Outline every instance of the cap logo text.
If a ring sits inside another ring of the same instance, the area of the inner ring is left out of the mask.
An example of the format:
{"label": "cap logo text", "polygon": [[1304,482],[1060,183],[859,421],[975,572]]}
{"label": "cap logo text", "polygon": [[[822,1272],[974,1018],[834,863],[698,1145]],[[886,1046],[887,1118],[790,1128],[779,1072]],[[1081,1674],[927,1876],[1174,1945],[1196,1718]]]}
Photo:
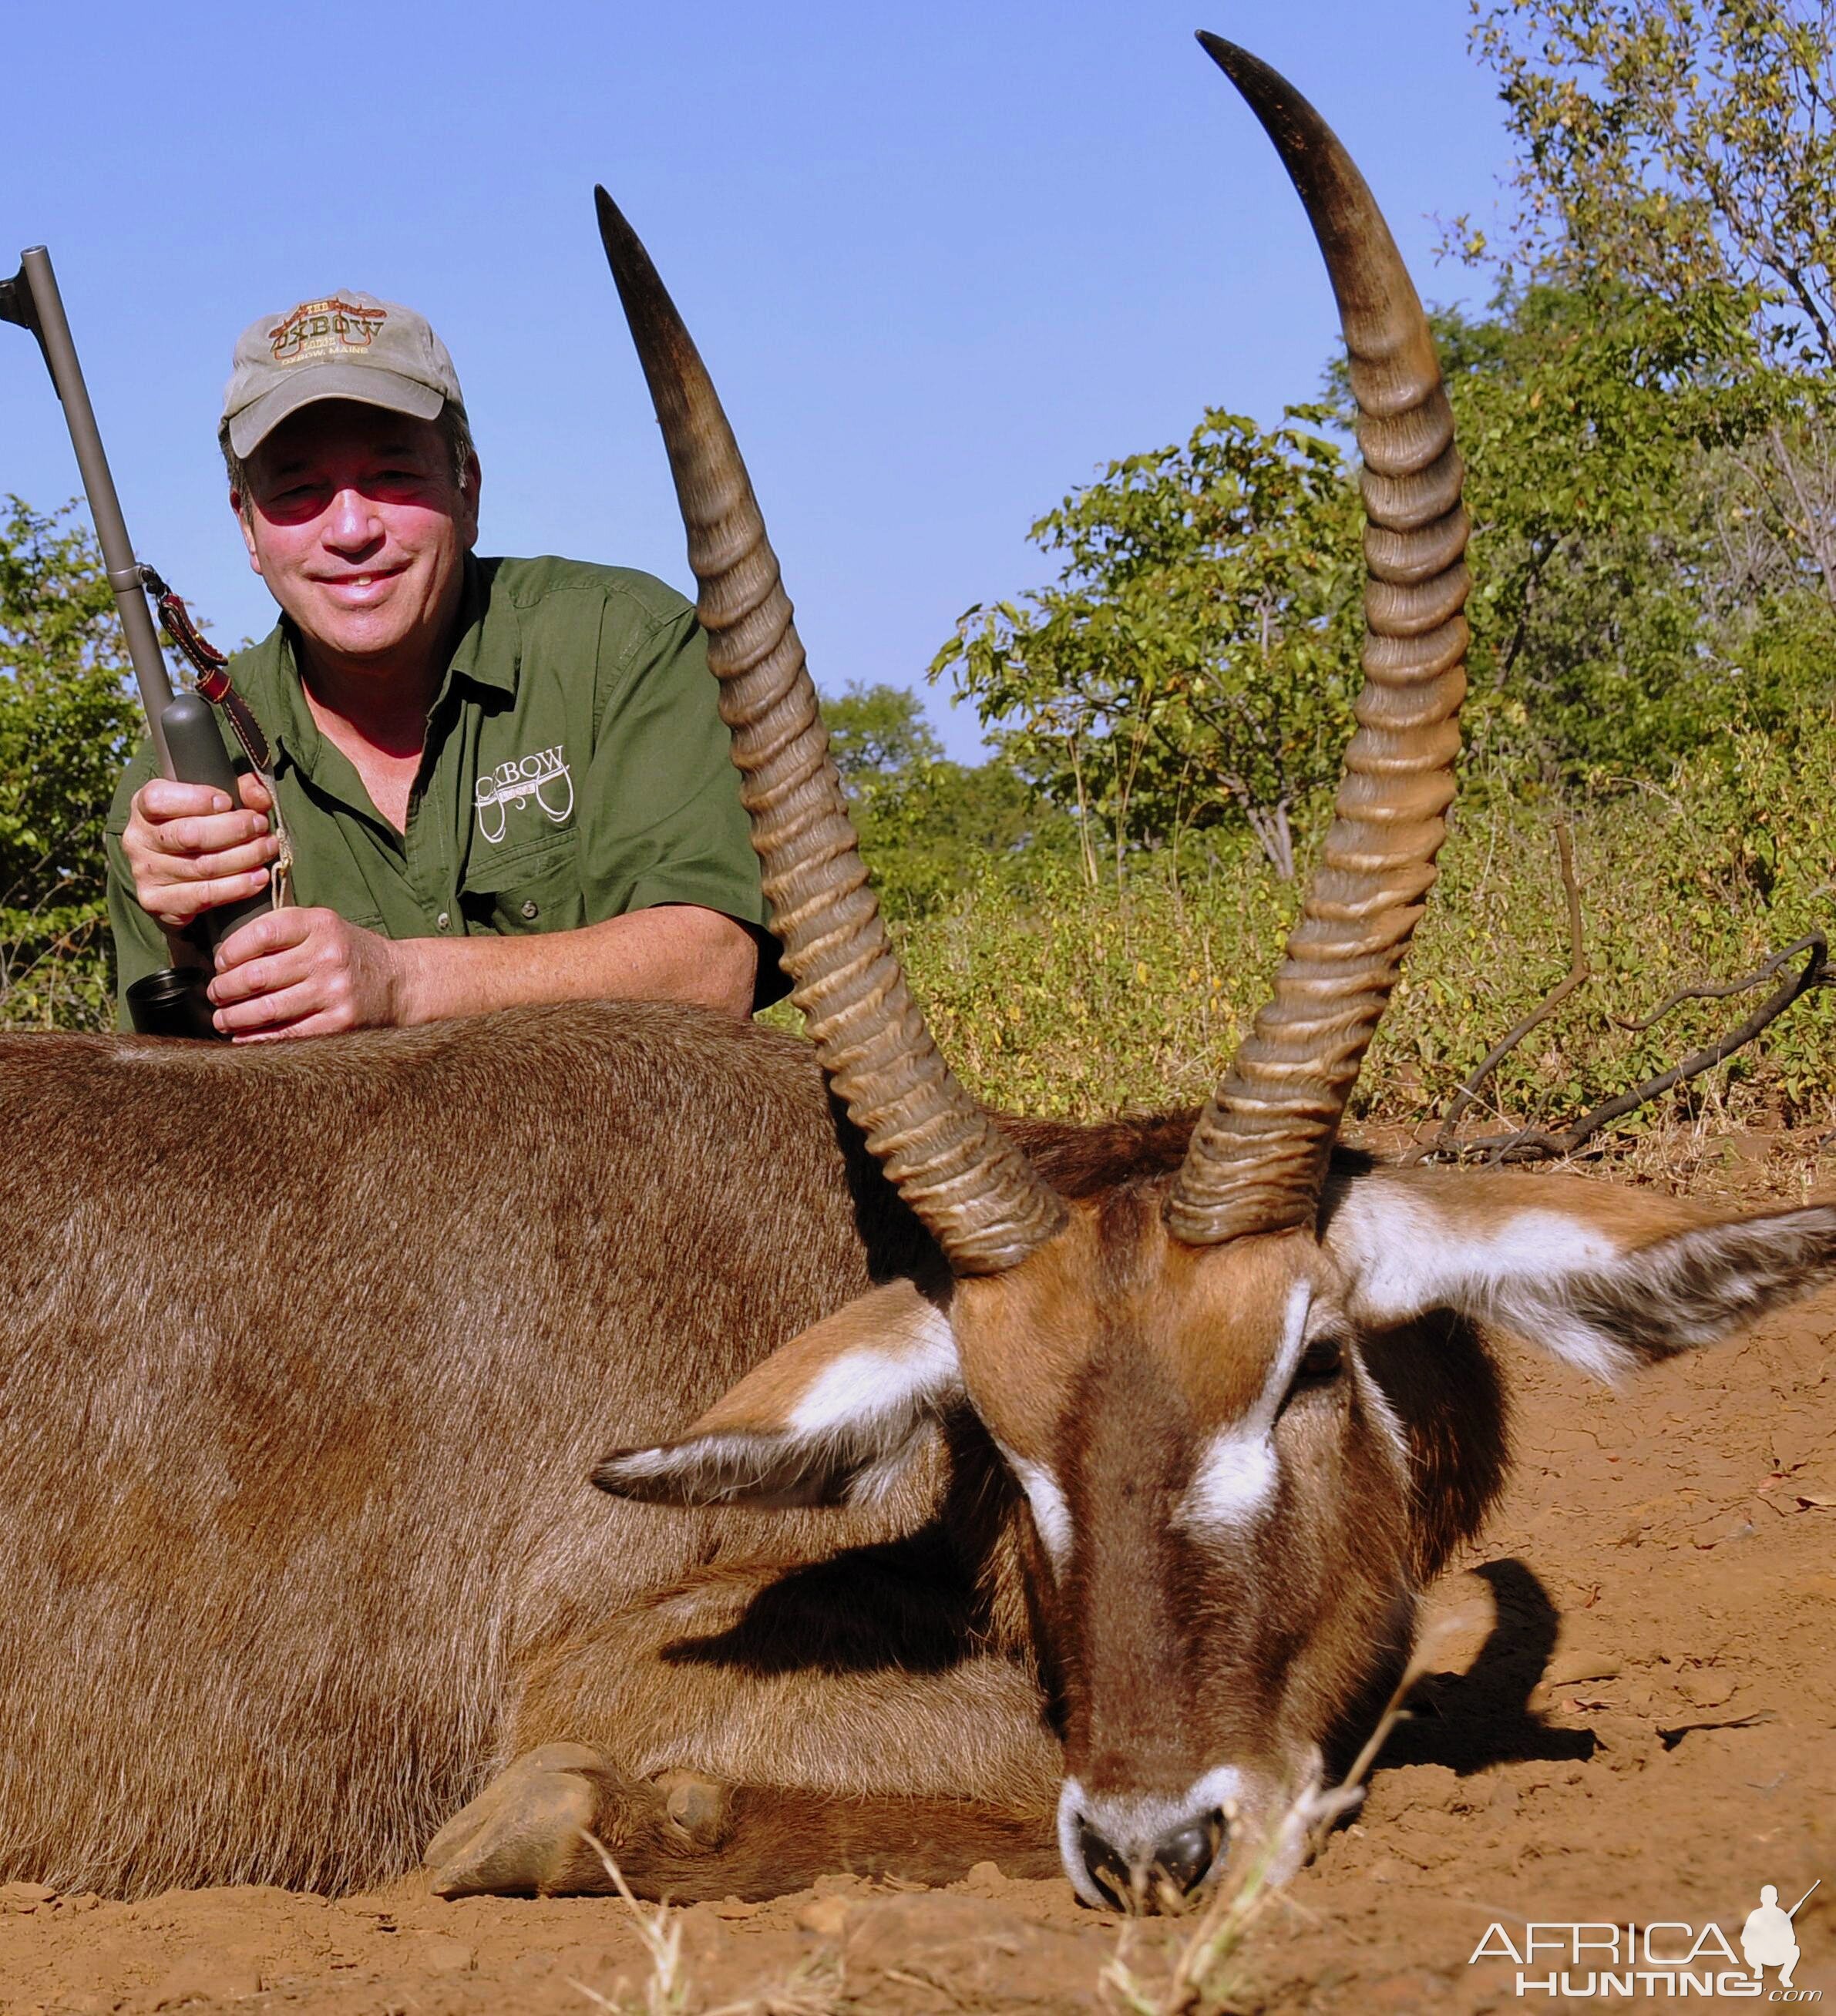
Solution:
{"label": "cap logo text", "polygon": [[301,304],[268,333],[274,362],[283,365],[334,358],[341,353],[369,349],[387,319],[387,311],[381,307],[365,307],[336,297]]}

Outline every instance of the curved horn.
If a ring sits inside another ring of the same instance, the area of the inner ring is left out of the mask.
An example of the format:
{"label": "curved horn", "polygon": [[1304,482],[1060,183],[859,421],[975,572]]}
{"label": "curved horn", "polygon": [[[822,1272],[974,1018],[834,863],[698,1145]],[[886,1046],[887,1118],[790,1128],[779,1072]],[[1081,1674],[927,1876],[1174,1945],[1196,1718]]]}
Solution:
{"label": "curved horn", "polygon": [[1452,419],[1425,315],[1391,236],[1362,176],[1316,110],[1276,73],[1227,41],[1202,33],[1198,39],[1237,87],[1271,136],[1309,212],[1339,304],[1359,420],[1366,563],[1365,678],[1331,827],[1272,993],[1201,1117],[1166,1208],[1170,1229],[1188,1244],[1215,1244],[1248,1233],[1312,1225],[1333,1138],[1435,877],[1459,744],[1458,710],[1465,690],[1466,521]]}
{"label": "curved horn", "polygon": [[869,887],[776,560],[737,446],[704,365],[641,243],[603,189],[595,190],[600,233],[657,410],[686,530],[711,665],[716,674],[772,919],[822,1064],[875,1155],[959,1273],[992,1273],[1014,1265],[1065,1222],[1063,1201],[949,1072],[911,998]]}

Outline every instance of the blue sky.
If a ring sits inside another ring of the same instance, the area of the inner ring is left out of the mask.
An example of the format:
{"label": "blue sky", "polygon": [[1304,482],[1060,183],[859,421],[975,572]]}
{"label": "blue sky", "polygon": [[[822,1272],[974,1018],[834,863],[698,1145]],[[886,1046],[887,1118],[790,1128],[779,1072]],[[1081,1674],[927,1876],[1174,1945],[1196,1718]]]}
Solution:
{"label": "blue sky", "polygon": [[[1111,4],[755,5],[238,7],[16,6],[5,25],[8,173],[0,188],[0,261],[37,241],[51,247],[136,543],[232,643],[272,621],[225,507],[214,433],[232,342],[247,320],[337,286],[408,301],[427,313],[455,353],[486,470],[482,549],[617,560],[687,585],[679,528],[649,408],[592,228],[591,185],[603,179],[645,238],[713,369],[754,473],[819,683],[915,682],[963,608],[1047,578],[1026,527],[1105,459],[1182,437],[1209,402],[1269,419],[1313,391],[1337,336],[1330,296],[1298,207],[1254,120],[1190,38],[1201,25],[1233,37],[1284,71],[1318,104],[1362,163],[1428,297],[1471,295],[1471,275],[1432,262],[1433,215],[1489,208],[1508,156],[1493,88],[1466,52],[1467,0],[1180,0]],[[0,328],[0,485],[45,508],[78,488],[59,411],[27,337]],[[973,760],[981,738],[972,715],[931,697],[951,753]]]}

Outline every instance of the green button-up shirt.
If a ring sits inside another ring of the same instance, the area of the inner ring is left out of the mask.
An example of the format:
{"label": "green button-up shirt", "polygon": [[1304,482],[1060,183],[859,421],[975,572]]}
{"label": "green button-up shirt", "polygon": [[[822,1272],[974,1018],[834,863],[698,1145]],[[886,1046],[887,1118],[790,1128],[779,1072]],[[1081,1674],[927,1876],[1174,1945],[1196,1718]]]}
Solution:
{"label": "green button-up shirt", "polygon": [[[319,729],[301,691],[289,623],[232,660],[231,676],[274,745],[278,803],[293,844],[294,898],[393,938],[564,931],[664,903],[702,905],[755,927],[766,923],[758,874],[701,633],[690,604],[656,578],[630,570],[540,558],[468,560],[461,633],[430,714],[426,745],[401,833],[379,814],[350,761]],[[157,772],[149,745],[142,747],[121,779],[108,823],[110,910],[121,990],[170,962],[162,932],[136,902],[120,843],[134,794]],[[761,952],[759,1006],[786,987],[770,949]]]}

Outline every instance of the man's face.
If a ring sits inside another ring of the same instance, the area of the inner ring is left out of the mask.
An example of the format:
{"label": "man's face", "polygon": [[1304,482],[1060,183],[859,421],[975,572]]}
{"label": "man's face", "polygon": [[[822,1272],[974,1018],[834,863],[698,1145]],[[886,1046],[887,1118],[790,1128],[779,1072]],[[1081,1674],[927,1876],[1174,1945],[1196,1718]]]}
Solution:
{"label": "man's face", "polygon": [[247,496],[235,496],[252,566],[309,643],[344,669],[387,672],[430,670],[445,643],[459,605],[463,558],[477,535],[478,467],[474,458],[460,483],[437,425],[348,401],[325,401],[303,408],[274,430],[249,459]]}

